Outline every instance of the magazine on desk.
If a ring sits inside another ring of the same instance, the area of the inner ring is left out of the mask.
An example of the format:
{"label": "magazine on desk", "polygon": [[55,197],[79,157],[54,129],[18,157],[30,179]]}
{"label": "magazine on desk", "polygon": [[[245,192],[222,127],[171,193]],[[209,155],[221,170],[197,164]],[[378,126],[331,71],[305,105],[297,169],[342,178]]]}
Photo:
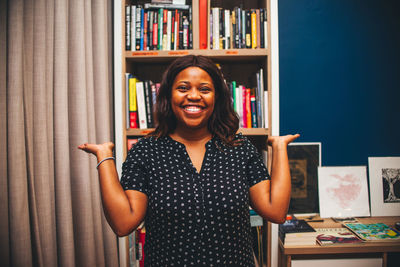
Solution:
{"label": "magazine on desk", "polygon": [[393,241],[400,241],[400,232],[394,229],[383,223],[372,223],[368,224],[358,223],[345,223],[343,225],[354,233],[363,240],[368,241],[380,242]]}
{"label": "magazine on desk", "polygon": [[352,245],[361,243],[364,242],[360,239],[354,234],[346,228],[342,227],[343,228],[316,228],[317,234],[318,232],[316,239],[318,244],[322,246],[346,245]]}

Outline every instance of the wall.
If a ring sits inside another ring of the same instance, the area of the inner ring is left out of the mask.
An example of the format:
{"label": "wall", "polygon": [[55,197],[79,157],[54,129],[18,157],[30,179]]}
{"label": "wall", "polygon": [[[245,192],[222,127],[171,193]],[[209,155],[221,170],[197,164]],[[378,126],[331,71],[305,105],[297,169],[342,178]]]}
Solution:
{"label": "wall", "polygon": [[302,136],[297,142],[322,142],[322,165],[329,166],[354,165],[368,165],[368,156],[400,156],[400,1],[392,0],[379,1],[365,0],[318,1],[306,0],[278,0],[279,22],[280,106],[280,134],[299,132]]}

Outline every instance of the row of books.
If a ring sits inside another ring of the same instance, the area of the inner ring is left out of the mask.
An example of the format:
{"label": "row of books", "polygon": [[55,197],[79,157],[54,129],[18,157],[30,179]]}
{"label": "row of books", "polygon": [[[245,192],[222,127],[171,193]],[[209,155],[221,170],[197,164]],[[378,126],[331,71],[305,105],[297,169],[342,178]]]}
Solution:
{"label": "row of books", "polygon": [[141,81],[136,77],[130,73],[126,73],[125,76],[126,85],[125,83],[126,91],[126,128],[137,128],[144,129],[151,128],[155,127],[155,124],[153,114],[153,108],[155,105],[157,93],[160,85],[159,83],[153,83],[151,80]]}
{"label": "row of books", "polygon": [[[268,33],[267,20],[267,12],[265,8],[246,10],[236,6],[233,10],[224,9],[219,7],[214,7],[210,9],[209,18],[209,27],[210,31],[209,36],[209,47],[212,49],[219,49],[262,48],[267,48],[268,44],[267,31]],[[206,49],[207,47],[204,39],[205,37],[205,28],[208,25],[203,25],[200,18],[200,49]]]}
{"label": "row of books", "polygon": [[158,4],[145,3],[144,5],[125,5],[125,50],[130,51],[163,50],[192,49],[193,40],[192,27],[192,10],[190,5]]}
{"label": "row of books", "polygon": [[304,220],[291,219],[279,226],[279,236],[284,245],[291,246],[313,245],[318,244],[322,246],[354,244],[365,242],[373,242],[400,241],[400,232],[393,228],[383,223],[343,223],[342,227],[330,228],[314,228]]}
{"label": "row of books", "polygon": [[[232,102],[234,109],[239,116],[241,128],[265,128],[268,124],[268,92],[263,90],[263,75],[262,69],[257,74],[257,86],[252,88],[247,87],[244,85],[237,85],[236,81],[229,82],[227,83],[231,91],[232,98]],[[126,73],[126,121],[126,128],[137,128],[144,129],[156,127],[153,115],[153,108],[155,105],[157,93],[160,85],[149,80],[141,81],[136,77],[130,73]]]}
{"label": "row of books", "polygon": [[236,81],[226,82],[230,89],[232,97],[233,105],[235,111],[238,115],[240,120],[240,128],[264,128],[268,127],[268,91],[264,91],[263,69],[260,69],[256,74],[256,81],[257,85],[251,88],[244,85],[239,85]]}

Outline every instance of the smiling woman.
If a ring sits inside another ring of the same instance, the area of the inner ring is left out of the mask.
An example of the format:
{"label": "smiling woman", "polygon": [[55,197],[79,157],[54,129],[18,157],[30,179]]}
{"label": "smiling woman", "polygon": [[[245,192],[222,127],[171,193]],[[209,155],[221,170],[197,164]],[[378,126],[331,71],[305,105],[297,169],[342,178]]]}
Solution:
{"label": "smiling woman", "polygon": [[187,265],[202,266],[254,266],[250,223],[249,204],[260,215],[272,222],[280,223],[285,220],[290,196],[290,175],[286,146],[300,135],[290,135],[279,137],[269,137],[268,141],[272,148],[272,172],[270,176],[257,149],[247,138],[237,133],[239,121],[232,105],[230,93],[221,72],[211,60],[205,57],[190,55],[176,59],[166,70],[160,87],[156,105],[157,128],[145,138],[141,138],[130,150],[122,167],[122,176],[120,182],[113,161],[104,159],[112,157],[113,144],[84,144],[78,148],[97,155],[104,210],[109,222],[116,233],[121,236],[130,234],[144,219],[146,228],[145,256],[145,266],[183,266]]}

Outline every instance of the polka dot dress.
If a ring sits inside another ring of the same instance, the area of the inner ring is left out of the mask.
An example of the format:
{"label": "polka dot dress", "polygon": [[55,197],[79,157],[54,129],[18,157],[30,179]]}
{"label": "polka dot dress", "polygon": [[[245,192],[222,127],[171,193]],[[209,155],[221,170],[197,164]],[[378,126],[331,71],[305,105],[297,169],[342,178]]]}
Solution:
{"label": "polka dot dress", "polygon": [[145,221],[146,229],[145,256],[145,266],[254,266],[249,215],[249,187],[263,180],[269,179],[269,175],[261,157],[254,146],[245,137],[237,136],[243,140],[242,145],[235,147],[224,146],[220,140],[215,137],[206,144],[206,151],[200,173],[194,167],[184,145],[167,136],[159,138],[151,137],[141,139],[129,152],[126,160],[123,165],[121,184],[124,190],[137,190],[147,194],[149,201]]}

